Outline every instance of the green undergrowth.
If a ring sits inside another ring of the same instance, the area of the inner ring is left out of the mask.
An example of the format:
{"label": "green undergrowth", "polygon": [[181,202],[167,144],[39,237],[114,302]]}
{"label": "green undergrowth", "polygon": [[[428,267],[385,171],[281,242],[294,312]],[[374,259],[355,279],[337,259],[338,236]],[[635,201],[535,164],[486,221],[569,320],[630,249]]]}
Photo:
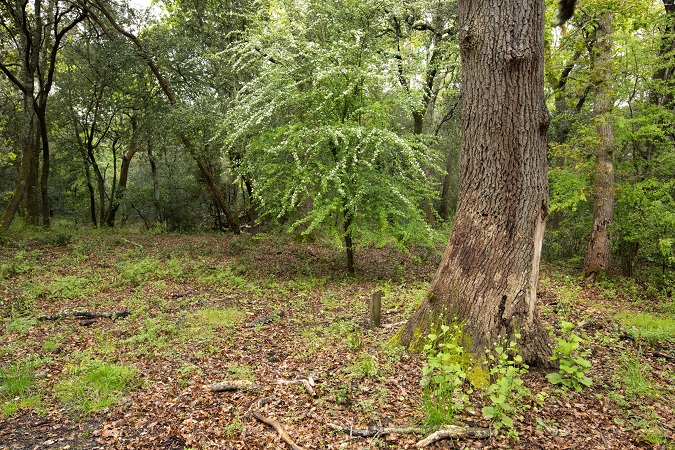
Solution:
{"label": "green undergrowth", "polygon": [[675,343],[675,317],[666,317],[645,313],[622,312],[617,317],[620,323],[627,333],[637,341],[651,345],[655,345],[661,343]]}
{"label": "green undergrowth", "polygon": [[134,367],[110,363],[96,359],[84,359],[80,362],[69,364],[64,367],[60,383],[56,386],[55,391],[59,399],[72,407],[76,413],[91,413],[113,404],[122,396],[134,388],[138,383],[138,373]]}
{"label": "green undergrowth", "polygon": [[39,382],[41,376],[38,372],[38,368],[46,362],[46,360],[40,359],[25,359],[18,360],[0,369],[0,412],[6,417],[13,415],[22,409],[39,410],[41,406],[42,398],[42,388]]}

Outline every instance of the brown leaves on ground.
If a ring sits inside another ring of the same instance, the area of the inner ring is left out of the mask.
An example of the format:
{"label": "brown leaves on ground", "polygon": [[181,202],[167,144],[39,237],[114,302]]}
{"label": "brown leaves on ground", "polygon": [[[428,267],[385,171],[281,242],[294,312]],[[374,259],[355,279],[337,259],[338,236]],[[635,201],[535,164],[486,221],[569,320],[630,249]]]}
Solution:
{"label": "brown leaves on ground", "polygon": [[[37,408],[23,408],[8,417],[0,414],[0,449],[188,449],[287,449],[276,431],[250,416],[253,409],[278,422],[298,445],[307,449],[412,448],[422,436],[398,434],[372,438],[355,438],[327,427],[331,423],[363,429],[372,426],[402,426],[422,423],[421,390],[422,356],[405,353],[388,343],[399,326],[368,330],[368,297],[376,289],[384,289],[382,325],[404,322],[423,296],[440,258],[437,251],[420,250],[406,253],[370,247],[357,251],[357,277],[346,276],[341,252],[318,244],[297,243],[287,239],[220,236],[157,236],[102,234],[82,234],[63,247],[32,247],[30,242],[0,250],[0,263],[11,264],[19,250],[32,257],[30,266],[5,277],[0,293],[5,326],[0,343],[0,367],[5,368],[16,361],[41,358],[36,386],[43,398]],[[593,387],[578,393],[556,389],[546,382],[545,373],[533,370],[524,379],[533,393],[547,393],[529,401],[522,417],[516,424],[521,440],[512,442],[503,435],[487,440],[458,440],[435,443],[431,448],[616,449],[645,448],[673,448],[673,409],[675,369],[672,361],[652,355],[652,348],[638,348],[636,343],[625,338],[613,315],[618,308],[637,307],[621,297],[610,300],[595,288],[585,287],[566,318],[581,323],[592,365]],[[89,414],[61,401],[54,390],[65,375],[64,367],[80,359],[95,358],[137,368],[139,382],[113,405]],[[623,355],[633,355],[644,364],[655,384],[653,396],[631,397],[622,388],[615,371]],[[18,316],[31,317],[79,309],[102,312],[129,308],[131,316],[116,320],[103,318],[86,328],[74,321],[30,322],[28,327],[9,325]],[[543,317],[555,331],[558,327],[558,289],[553,271],[541,294]],[[459,418],[469,426],[489,426],[480,413],[481,399],[474,394],[476,403]],[[215,392],[209,388],[214,382],[244,380],[258,388]],[[312,378],[316,396],[310,396],[301,382],[283,383]],[[244,326],[278,311],[285,312],[254,326]]]}

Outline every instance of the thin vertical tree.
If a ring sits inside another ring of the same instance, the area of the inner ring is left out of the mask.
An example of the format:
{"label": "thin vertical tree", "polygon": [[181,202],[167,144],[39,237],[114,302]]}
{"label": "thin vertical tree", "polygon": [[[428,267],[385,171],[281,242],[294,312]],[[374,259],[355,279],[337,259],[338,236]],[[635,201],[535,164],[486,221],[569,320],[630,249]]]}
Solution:
{"label": "thin vertical tree", "polygon": [[613,162],[614,130],[611,117],[614,99],[611,88],[612,66],[612,23],[614,14],[610,12],[605,12],[598,17],[597,33],[593,55],[593,80],[594,100],[593,115],[597,130],[598,140],[595,149],[595,174],[593,192],[594,203],[593,212],[593,221],[589,243],[583,270],[585,278],[594,279],[602,272],[609,270],[611,263],[611,247],[609,237],[609,229],[612,223],[614,198],[614,166]]}

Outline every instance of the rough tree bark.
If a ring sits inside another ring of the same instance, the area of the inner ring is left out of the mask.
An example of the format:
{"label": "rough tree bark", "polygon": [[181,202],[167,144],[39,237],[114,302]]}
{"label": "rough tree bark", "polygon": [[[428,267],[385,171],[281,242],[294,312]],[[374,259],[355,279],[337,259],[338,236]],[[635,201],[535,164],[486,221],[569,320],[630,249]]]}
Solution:
{"label": "rough tree bark", "polygon": [[442,313],[450,322],[454,319],[463,322],[475,352],[479,352],[498,337],[520,332],[519,350],[528,364],[549,365],[551,353],[547,334],[536,315],[536,298],[541,250],[548,207],[546,133],[550,119],[544,97],[543,50],[544,0],[505,0],[498,3],[481,0],[459,0],[459,37],[462,62],[462,140],[460,164],[461,179],[457,213],[450,239],[425,301],[400,332],[401,343],[411,348],[419,348],[431,325]]}
{"label": "rough tree bark", "polygon": [[614,170],[613,163],[614,129],[611,118],[614,99],[611,92],[612,60],[612,29],[613,13],[608,12],[601,15],[598,21],[597,38],[593,56],[594,66],[593,72],[594,96],[594,103],[593,114],[597,129],[598,141],[595,151],[595,175],[593,193],[594,200],[593,217],[593,223],[583,270],[584,276],[588,279],[593,280],[601,273],[610,269],[611,265],[611,248],[609,236],[609,229],[612,224],[614,196]]}

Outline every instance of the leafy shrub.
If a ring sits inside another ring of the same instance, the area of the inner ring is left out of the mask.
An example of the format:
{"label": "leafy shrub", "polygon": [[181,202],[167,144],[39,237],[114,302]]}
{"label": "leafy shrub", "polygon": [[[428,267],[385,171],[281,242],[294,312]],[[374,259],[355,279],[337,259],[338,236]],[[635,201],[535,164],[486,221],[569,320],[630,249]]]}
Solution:
{"label": "leafy shrub", "polygon": [[556,339],[557,345],[554,349],[552,359],[559,362],[559,371],[548,374],[546,378],[552,384],[560,384],[575,391],[580,392],[583,387],[588,387],[592,385],[592,380],[585,373],[590,369],[591,364],[580,351],[580,344],[584,341],[581,337],[573,331],[575,326],[573,323],[566,321],[561,321],[562,335]]}
{"label": "leafy shrub", "polygon": [[524,364],[522,358],[518,353],[516,340],[520,338],[520,333],[514,333],[514,340],[506,340],[501,343],[496,343],[492,351],[488,350],[486,352],[490,367],[490,374],[492,382],[486,389],[486,393],[490,399],[491,405],[482,407],[482,412],[485,418],[492,421],[494,427],[497,431],[503,427],[509,428],[509,437],[518,438],[518,434],[514,427],[514,417],[520,409],[524,408],[523,399],[531,396],[531,392],[524,384],[521,376],[527,373],[528,366]]}
{"label": "leafy shrub", "polygon": [[427,341],[423,350],[427,357],[427,364],[423,369],[423,377],[421,381],[424,391],[424,406],[428,425],[437,425],[451,423],[455,418],[456,414],[464,409],[468,402],[468,396],[473,390],[466,384],[467,374],[464,367],[467,357],[464,353],[464,349],[459,340],[461,336],[462,328],[458,323],[451,326],[443,324],[440,328],[440,334],[432,333],[427,336]]}

